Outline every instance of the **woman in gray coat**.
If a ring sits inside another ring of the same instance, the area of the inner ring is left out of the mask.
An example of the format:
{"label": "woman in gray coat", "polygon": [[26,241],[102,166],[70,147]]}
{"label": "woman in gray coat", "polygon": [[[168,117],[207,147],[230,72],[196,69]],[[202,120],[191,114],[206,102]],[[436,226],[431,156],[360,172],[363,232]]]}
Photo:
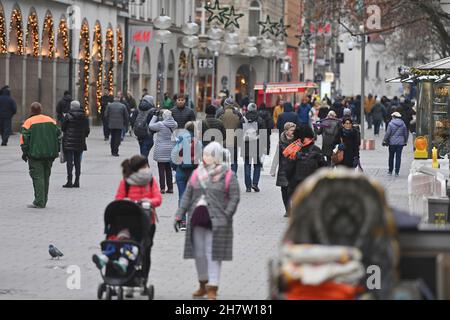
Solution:
{"label": "woman in gray coat", "polygon": [[166,193],[165,188],[167,181],[167,193],[173,193],[173,188],[172,171],[170,163],[171,159],[171,152],[176,142],[172,140],[172,133],[177,127],[177,123],[174,119],[170,110],[164,110],[162,114],[163,120],[158,122],[158,117],[154,114],[149,124],[149,130],[157,132],[153,159],[158,163],[159,179],[161,192],[162,194]]}
{"label": "woman in gray coat", "polygon": [[212,142],[203,150],[203,161],[193,173],[181,200],[175,219],[175,227],[179,226],[183,215],[187,213],[187,227],[185,239],[184,259],[195,259],[200,286],[198,290],[193,293],[193,297],[202,297],[206,295],[211,301],[216,299],[220,276],[221,262],[232,260],[233,227],[233,216],[236,212],[240,197],[239,185],[236,177],[229,168],[229,163],[223,164],[224,154],[229,160],[229,153],[217,142]]}

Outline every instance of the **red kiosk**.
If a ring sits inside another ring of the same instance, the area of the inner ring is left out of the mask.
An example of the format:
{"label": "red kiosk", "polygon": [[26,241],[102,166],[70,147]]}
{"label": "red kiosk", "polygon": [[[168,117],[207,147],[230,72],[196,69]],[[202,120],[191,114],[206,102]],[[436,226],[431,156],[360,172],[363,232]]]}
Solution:
{"label": "red kiosk", "polygon": [[314,94],[314,92],[318,87],[317,83],[311,82],[279,82],[275,83],[267,83],[265,88],[266,98],[264,102],[264,84],[256,84],[254,88],[255,92],[256,101],[257,105],[261,104],[262,102],[266,103],[267,108],[273,108],[275,102],[273,98],[281,95],[285,97],[288,94],[294,94],[292,101],[294,102],[298,101],[296,94],[306,95],[310,94]]}

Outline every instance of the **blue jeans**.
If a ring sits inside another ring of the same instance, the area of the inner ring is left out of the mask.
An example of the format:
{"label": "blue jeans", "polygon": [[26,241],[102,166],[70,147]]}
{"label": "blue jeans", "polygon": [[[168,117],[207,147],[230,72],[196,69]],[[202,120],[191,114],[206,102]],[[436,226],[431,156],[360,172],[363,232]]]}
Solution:
{"label": "blue jeans", "polygon": [[401,161],[401,157],[403,146],[401,145],[390,145],[389,148],[389,172],[392,173],[394,165],[394,155],[395,157],[395,173],[398,174],[400,170]]}
{"label": "blue jeans", "polygon": [[8,142],[9,137],[11,134],[11,118],[0,118],[0,131],[2,138],[2,143],[7,144]]}
{"label": "blue jeans", "polygon": [[231,169],[237,176],[238,164],[236,163],[232,163],[231,165]]}
{"label": "blue jeans", "polygon": [[[178,190],[179,196],[179,205],[180,203],[183,195],[187,187],[188,182],[193,170],[184,170],[177,166],[175,178],[176,176],[176,182]],[[183,222],[186,222],[186,215],[184,215],[182,219],[183,219]]]}
{"label": "blue jeans", "polygon": [[148,158],[150,152],[152,147],[153,147],[154,143],[153,137],[146,137],[148,138],[140,139],[138,140],[140,148],[140,151],[141,155],[147,158]]}
{"label": "blue jeans", "polygon": [[257,186],[259,182],[261,170],[261,164],[254,164],[253,180],[252,181],[251,174],[251,164],[249,163],[245,163],[244,166],[245,180],[245,184],[247,188],[251,188],[253,185]]}
{"label": "blue jeans", "polygon": [[374,129],[374,134],[377,135],[379,134],[380,128],[382,121],[380,120],[375,120],[373,121]]}

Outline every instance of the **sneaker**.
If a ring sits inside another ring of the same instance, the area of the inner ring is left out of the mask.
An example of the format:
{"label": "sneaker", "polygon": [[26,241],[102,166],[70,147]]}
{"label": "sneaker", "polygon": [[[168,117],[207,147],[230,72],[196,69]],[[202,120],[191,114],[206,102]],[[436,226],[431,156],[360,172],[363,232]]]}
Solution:
{"label": "sneaker", "polygon": [[160,190],[161,195],[162,194],[165,194],[167,192],[164,190]]}
{"label": "sneaker", "polygon": [[27,208],[32,208],[41,209],[46,207],[37,206],[37,205],[33,203],[28,205],[27,204]]}
{"label": "sneaker", "polygon": [[127,266],[126,266],[118,261],[113,261],[113,265],[114,269],[122,275],[125,275],[127,272]]}
{"label": "sneaker", "polygon": [[104,141],[109,141],[109,138],[106,137],[105,136]]}
{"label": "sneaker", "polygon": [[1,145],[2,146],[7,146],[7,143],[6,142],[2,142]]}
{"label": "sneaker", "polygon": [[173,189],[169,189],[165,192],[169,194],[173,194],[174,193]]}
{"label": "sneaker", "polygon": [[288,217],[289,216],[287,212],[286,211],[283,217]]}
{"label": "sneaker", "polygon": [[399,173],[395,173],[395,177],[399,177]]}
{"label": "sneaker", "polygon": [[100,271],[107,263],[107,261],[106,261],[100,256],[96,254],[95,253],[92,257],[92,261],[96,264],[97,267]]}
{"label": "sneaker", "polygon": [[388,175],[391,176],[392,176],[392,172],[388,171]]}
{"label": "sneaker", "polygon": [[186,231],[186,222],[182,221],[181,223],[180,230],[181,231]]}
{"label": "sneaker", "polygon": [[251,193],[249,192],[253,192],[251,190],[253,189],[249,188],[246,188],[246,192]]}
{"label": "sneaker", "polygon": [[260,192],[260,190],[257,185],[253,185],[252,188],[255,192]]}

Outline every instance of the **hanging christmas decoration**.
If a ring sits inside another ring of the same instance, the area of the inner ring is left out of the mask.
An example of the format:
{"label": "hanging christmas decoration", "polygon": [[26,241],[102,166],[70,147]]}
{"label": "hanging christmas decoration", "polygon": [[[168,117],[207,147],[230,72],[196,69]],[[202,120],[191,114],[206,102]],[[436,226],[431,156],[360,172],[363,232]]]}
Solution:
{"label": "hanging christmas decoration", "polygon": [[1,54],[7,53],[6,38],[6,27],[3,9],[0,6],[0,54]]}
{"label": "hanging christmas decoration", "polygon": [[95,46],[96,50],[94,58],[97,63],[98,68],[97,72],[96,87],[96,101],[97,111],[99,115],[101,111],[101,100],[100,102],[102,91],[101,93],[102,85],[103,64],[102,43],[102,38],[101,29],[99,24],[96,24],[94,28],[94,36]]}
{"label": "hanging christmas decoration", "polygon": [[121,64],[123,63],[123,41],[122,34],[120,30],[121,29],[117,29],[117,53],[118,63]]}
{"label": "hanging christmas decoration", "polygon": [[[89,72],[90,60],[89,37],[89,30],[88,26],[85,22],[82,26],[80,34],[80,41],[83,46],[80,48],[81,52],[81,56],[80,73],[79,77],[82,83],[83,101],[83,109],[88,116],[90,114],[89,105]],[[80,76],[82,72],[83,77]]]}
{"label": "hanging christmas decoration", "polygon": [[[110,55],[108,64],[106,65],[108,66],[106,72],[106,88],[111,96],[112,94],[113,96],[113,82],[114,72],[113,74],[114,61],[115,57],[114,56],[114,35],[113,30],[109,28],[107,31],[106,36],[106,52],[109,52]],[[106,53],[105,54],[105,59],[109,58],[108,57]]]}
{"label": "hanging christmas decoration", "polygon": [[224,16],[225,14],[228,10],[228,8],[221,8],[218,0],[215,0],[215,3],[213,7],[207,4],[204,8],[205,8],[205,10],[212,14],[210,16],[208,19],[208,23],[210,23],[216,20],[222,24],[224,23]]}
{"label": "hanging christmas decoration", "polygon": [[240,13],[236,14],[235,11],[234,6],[231,6],[228,13],[224,14],[224,18],[226,19],[225,24],[225,28],[227,28],[231,25],[233,25],[237,28],[239,29],[240,25],[239,27],[238,19],[242,18],[245,15]]}
{"label": "hanging christmas decoration", "polygon": [[38,25],[37,16],[35,12],[33,12],[29,15],[28,19],[27,30],[26,40],[27,46],[27,54],[31,54],[32,56],[37,57],[39,54],[39,42]]}
{"label": "hanging christmas decoration", "polygon": [[58,30],[58,38],[61,39],[63,48],[63,58],[65,59],[69,58],[70,54],[69,43],[68,35],[68,31],[67,24],[64,18],[61,18]]}
{"label": "hanging christmas decoration", "polygon": [[[12,53],[20,55],[24,54],[23,36],[22,25],[22,16],[20,11],[17,8],[13,9],[12,14],[10,25],[10,30],[15,30],[16,36],[16,47],[11,49],[13,49]],[[10,40],[10,47],[11,45],[11,38]]]}
{"label": "hanging christmas decoration", "polygon": [[[55,52],[55,43],[54,34],[53,21],[52,16],[48,13],[45,18],[44,22],[43,37],[42,50],[42,54],[43,56],[47,56],[50,58],[54,58]],[[44,52],[45,45],[44,43],[45,35],[46,34],[48,38],[48,52]]]}
{"label": "hanging christmas decoration", "polygon": [[279,24],[275,23],[272,23],[268,14],[265,22],[261,21],[258,22],[259,25],[263,27],[262,32],[261,30],[261,35],[263,35],[266,33],[270,33],[271,35],[275,35],[277,25]]}
{"label": "hanging christmas decoration", "polygon": [[275,34],[277,37],[281,35],[284,37],[288,37],[287,31],[286,30],[291,26],[289,25],[285,25],[284,20],[285,19],[281,18],[279,23],[277,24],[276,29],[276,34]]}
{"label": "hanging christmas decoration", "polygon": [[437,76],[450,75],[450,69],[426,69],[410,68],[409,72],[413,75],[418,76]]}

